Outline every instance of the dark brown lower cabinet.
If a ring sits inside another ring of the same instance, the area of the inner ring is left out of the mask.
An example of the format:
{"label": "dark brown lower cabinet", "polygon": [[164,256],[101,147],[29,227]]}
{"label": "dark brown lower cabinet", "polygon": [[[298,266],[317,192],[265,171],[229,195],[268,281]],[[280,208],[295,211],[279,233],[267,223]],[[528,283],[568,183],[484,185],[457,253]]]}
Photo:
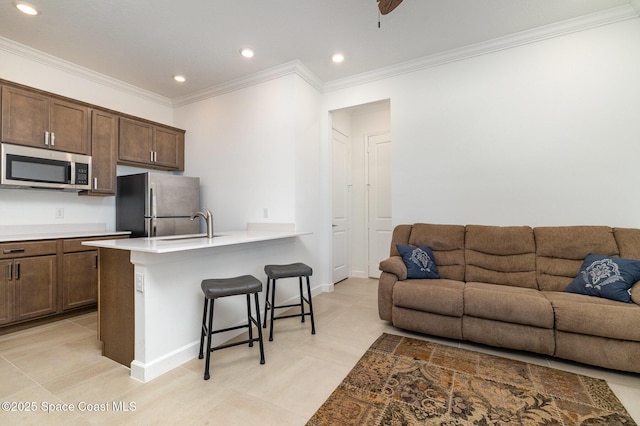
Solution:
{"label": "dark brown lower cabinet", "polygon": [[14,316],[15,300],[14,296],[15,288],[13,277],[13,260],[0,260],[0,325],[10,323],[14,321]]}
{"label": "dark brown lower cabinet", "polygon": [[56,296],[56,278],[57,268],[56,255],[42,256],[30,258],[23,258],[14,260],[15,300],[15,321],[21,321],[33,318],[56,313],[57,309]]}
{"label": "dark brown lower cabinet", "polygon": [[67,310],[97,303],[98,263],[98,257],[97,250],[93,250],[74,253],[67,253],[63,254],[62,302],[62,309]]}
{"label": "dark brown lower cabinet", "polygon": [[82,241],[103,239],[127,238],[127,235],[27,241],[17,241],[0,243],[0,334],[40,324],[44,321],[54,320],[60,317],[73,315],[96,308],[98,301],[98,250],[94,247],[83,246]]}

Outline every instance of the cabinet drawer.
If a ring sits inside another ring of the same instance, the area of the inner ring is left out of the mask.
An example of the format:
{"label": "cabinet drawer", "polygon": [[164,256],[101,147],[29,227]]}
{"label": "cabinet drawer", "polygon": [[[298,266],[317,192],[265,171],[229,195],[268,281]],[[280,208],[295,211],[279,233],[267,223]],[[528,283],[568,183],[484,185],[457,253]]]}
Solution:
{"label": "cabinet drawer", "polygon": [[96,240],[96,238],[79,238],[75,239],[67,239],[63,240],[63,253],[75,252],[86,251],[96,250],[96,247],[83,246],[82,243],[84,241]]}
{"label": "cabinet drawer", "polygon": [[45,240],[43,241],[31,242],[22,242],[0,243],[0,259],[15,258],[45,255],[56,254],[57,250],[57,240]]}
{"label": "cabinet drawer", "polygon": [[97,250],[97,248],[95,247],[86,246],[82,245],[82,242],[89,241],[104,240],[119,239],[129,237],[126,235],[114,235],[116,236],[92,237],[85,238],[67,239],[63,240],[63,252],[65,253],[87,251]]}

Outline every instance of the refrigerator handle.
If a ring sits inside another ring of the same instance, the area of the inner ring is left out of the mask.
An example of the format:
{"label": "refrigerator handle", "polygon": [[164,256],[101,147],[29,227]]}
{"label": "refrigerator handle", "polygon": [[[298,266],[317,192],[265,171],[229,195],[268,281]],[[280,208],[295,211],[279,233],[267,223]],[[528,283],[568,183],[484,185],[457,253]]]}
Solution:
{"label": "refrigerator handle", "polygon": [[156,199],[152,185],[149,189],[150,205],[151,210],[149,215],[153,218],[157,217],[157,210]]}

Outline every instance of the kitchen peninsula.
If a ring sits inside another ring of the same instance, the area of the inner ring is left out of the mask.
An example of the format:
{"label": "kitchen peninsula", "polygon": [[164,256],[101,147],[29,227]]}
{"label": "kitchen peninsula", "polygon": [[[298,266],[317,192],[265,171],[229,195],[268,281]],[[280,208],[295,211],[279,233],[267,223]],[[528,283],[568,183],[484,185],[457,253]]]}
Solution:
{"label": "kitchen peninsula", "polygon": [[[264,264],[304,261],[305,248],[301,236],[308,234],[290,229],[256,230],[249,227],[247,231],[224,232],[209,240],[205,234],[120,240],[92,241],[83,244],[99,248],[99,337],[103,344],[103,355],[131,368],[131,377],[146,382],[198,356],[202,315],[203,298],[200,284],[203,279],[251,274],[262,280]],[[246,307],[244,298],[230,298],[216,310],[216,329],[238,325],[246,321]],[[221,342],[235,336],[227,332],[216,336]]]}

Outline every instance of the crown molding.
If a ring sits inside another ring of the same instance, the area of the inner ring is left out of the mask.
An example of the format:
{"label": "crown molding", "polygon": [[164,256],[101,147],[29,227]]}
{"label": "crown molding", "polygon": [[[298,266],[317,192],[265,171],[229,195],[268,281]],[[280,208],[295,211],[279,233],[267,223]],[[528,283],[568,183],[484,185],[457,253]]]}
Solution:
{"label": "crown molding", "polygon": [[319,92],[322,92],[323,85],[322,81],[297,59],[250,75],[213,86],[182,97],[174,98],[173,103],[174,107],[178,107],[238,90],[292,74],[295,74],[299,76]]}
{"label": "crown molding", "polygon": [[412,60],[345,78],[326,82],[323,87],[323,93],[347,88],[391,77],[434,67],[528,44],[626,20],[640,17],[640,0],[632,0],[633,4],[621,6],[603,11],[521,32],[479,43]]}
{"label": "crown molding", "polygon": [[0,36],[0,50],[5,51],[9,53],[62,71],[116,90],[129,93],[136,96],[164,106],[172,106],[170,99],[113,78],[73,63],[64,60]]}

